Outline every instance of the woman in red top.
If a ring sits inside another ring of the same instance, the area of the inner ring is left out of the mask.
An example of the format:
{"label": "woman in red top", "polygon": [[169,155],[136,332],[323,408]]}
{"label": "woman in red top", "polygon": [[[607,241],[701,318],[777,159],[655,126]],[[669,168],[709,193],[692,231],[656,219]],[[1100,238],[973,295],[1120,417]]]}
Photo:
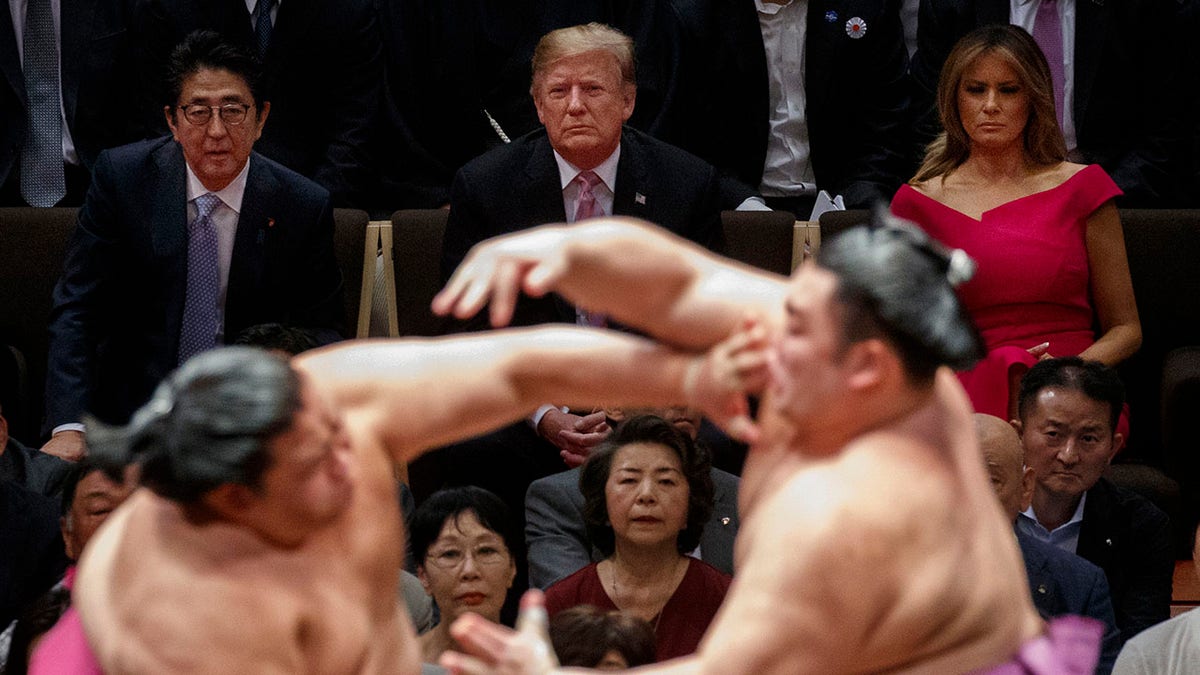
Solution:
{"label": "woman in red top", "polygon": [[948,246],[965,250],[979,264],[976,276],[960,288],[962,300],[979,328],[989,351],[986,359],[961,378],[978,412],[1014,419],[1016,384],[1037,358],[1076,355],[1112,366],[1132,355],[1140,345],[1141,334],[1118,213],[1112,199],[1122,193],[1100,166],[1065,162],[1068,154],[1056,114],[1050,69],[1036,42],[1020,27],[1005,25],[980,28],[963,37],[948,57],[939,81],[938,104],[944,131],[930,146],[918,174],[897,192],[892,203],[893,213],[917,223]]}
{"label": "woman in red top", "polygon": [[554,584],[546,592],[546,604],[549,615],[583,603],[605,610],[620,610],[648,621],[655,630],[658,661],[693,653],[724,597],[731,578],[688,554],[696,548],[705,522],[711,514],[713,490],[707,453],[698,449],[690,438],[661,418],[640,415],[621,424],[603,446],[594,451],[580,473],[580,486],[585,498],[584,514],[591,543],[607,557]]}

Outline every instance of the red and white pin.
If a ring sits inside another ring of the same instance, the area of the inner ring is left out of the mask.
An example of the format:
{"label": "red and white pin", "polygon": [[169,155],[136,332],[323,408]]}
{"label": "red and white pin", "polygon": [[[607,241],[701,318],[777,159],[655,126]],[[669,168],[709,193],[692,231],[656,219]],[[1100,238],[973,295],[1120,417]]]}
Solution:
{"label": "red and white pin", "polygon": [[849,19],[845,25],[845,30],[848,36],[853,39],[859,39],[863,37],[867,31],[867,24],[864,19],[856,16]]}

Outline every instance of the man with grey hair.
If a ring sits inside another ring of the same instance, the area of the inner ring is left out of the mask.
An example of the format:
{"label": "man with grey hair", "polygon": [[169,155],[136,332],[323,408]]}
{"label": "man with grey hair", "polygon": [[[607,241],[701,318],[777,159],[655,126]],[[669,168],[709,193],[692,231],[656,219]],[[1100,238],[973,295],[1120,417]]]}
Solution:
{"label": "man with grey hair", "polygon": [[[484,154],[459,169],[451,190],[450,211],[443,246],[443,273],[447,279],[472,246],[488,238],[550,222],[574,223],[596,217],[622,215],[645,219],[709,249],[722,248],[718,173],[714,167],[688,153],[624,125],[634,110],[636,93],[633,40],[603,23],[591,23],[554,30],[540,39],[533,56],[531,93],[542,128]],[[588,402],[583,415],[573,414],[557,401],[545,401],[530,420],[469,444],[447,449],[440,457],[458,480],[488,488],[502,497],[519,515],[525,488],[533,480],[580,463],[608,430],[600,413],[588,415],[594,402]],[[512,325],[525,326],[554,322],[603,324],[603,317],[553,297],[522,299]],[[484,328],[484,322],[473,322],[469,328]]]}

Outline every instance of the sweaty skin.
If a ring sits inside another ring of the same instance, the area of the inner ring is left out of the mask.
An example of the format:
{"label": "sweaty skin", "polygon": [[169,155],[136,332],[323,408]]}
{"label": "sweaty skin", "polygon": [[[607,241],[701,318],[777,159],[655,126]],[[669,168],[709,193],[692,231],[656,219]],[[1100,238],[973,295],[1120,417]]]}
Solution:
{"label": "sweaty skin", "polygon": [[[303,406],[290,427],[275,439],[273,462],[280,465],[279,452],[300,452],[315,439],[331,448],[331,502],[345,504],[297,542],[281,543],[197,508],[184,508],[143,488],[133,495],[98,533],[81,561],[75,597],[89,643],[106,673],[417,673],[419,654],[416,636],[396,594],[404,540],[393,472],[394,461],[414,458],[426,449],[481,432],[522,416],[547,399],[576,403],[604,400],[627,406],[669,406],[687,400],[683,383],[690,382],[693,403],[713,416],[744,398],[740,390],[722,389],[720,383],[684,376],[699,365],[699,359],[643,340],[604,331],[569,328],[541,328],[448,339],[359,342],[310,352],[290,362],[301,375]],[[579,376],[547,377],[545,373],[587,373]],[[279,516],[291,519],[302,504]]]}
{"label": "sweaty skin", "polygon": [[[739,509],[745,514],[736,549],[737,579],[695,656],[642,669],[646,672],[731,674],[863,672],[957,673],[1003,663],[1043,628],[1030,600],[1016,542],[995,501],[981,462],[968,400],[953,374],[944,367],[930,383],[913,383],[900,373],[898,357],[879,340],[868,340],[839,357],[833,345],[829,303],[836,281],[829,272],[806,265],[789,281],[728,263],[668,235],[628,221],[611,219],[567,228],[548,227],[490,241],[476,248],[434,304],[435,311],[462,315],[477,311],[490,299],[493,322],[502,323],[517,292],[556,292],[671,344],[720,353],[722,344],[757,345],[745,335],[766,329],[770,346],[727,350],[724,359],[706,361],[716,371],[737,374],[750,392],[763,389],[751,353],[766,351],[770,382],[761,404],[760,435],[750,451],[742,478]],[[552,664],[538,658],[534,633],[515,633],[467,616],[452,631],[471,655],[443,656],[442,664],[467,673],[548,673]]]}

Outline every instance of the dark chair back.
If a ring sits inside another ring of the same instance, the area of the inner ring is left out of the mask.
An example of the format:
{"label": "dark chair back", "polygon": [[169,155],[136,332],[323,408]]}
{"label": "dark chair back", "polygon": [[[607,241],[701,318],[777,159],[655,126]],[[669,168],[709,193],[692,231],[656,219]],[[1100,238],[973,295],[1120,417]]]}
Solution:
{"label": "dark chair back", "polygon": [[795,220],[793,213],[783,211],[722,211],[721,218],[726,244],[726,256],[764,270],[787,276],[792,272],[793,243]]}
{"label": "dark chair back", "polygon": [[870,209],[853,209],[840,211],[829,211],[822,214],[819,218],[820,233],[822,242],[827,241],[841,232],[852,227],[869,223],[870,217]]}
{"label": "dark chair back", "polygon": [[444,209],[398,210],[392,217],[392,255],[395,280],[399,336],[435,336],[445,332],[446,320],[433,314],[430,309],[430,302],[442,286],[440,269],[443,238],[449,211]]}
{"label": "dark chair back", "polygon": [[[366,211],[351,209],[333,209],[334,229],[333,242],[335,255],[343,280],[345,319],[343,332],[346,337],[355,337],[358,325],[360,310],[360,302],[364,281],[364,261],[366,233],[369,222],[369,217]],[[373,246],[370,254],[372,261],[377,252]],[[365,282],[374,284],[373,275]]]}

